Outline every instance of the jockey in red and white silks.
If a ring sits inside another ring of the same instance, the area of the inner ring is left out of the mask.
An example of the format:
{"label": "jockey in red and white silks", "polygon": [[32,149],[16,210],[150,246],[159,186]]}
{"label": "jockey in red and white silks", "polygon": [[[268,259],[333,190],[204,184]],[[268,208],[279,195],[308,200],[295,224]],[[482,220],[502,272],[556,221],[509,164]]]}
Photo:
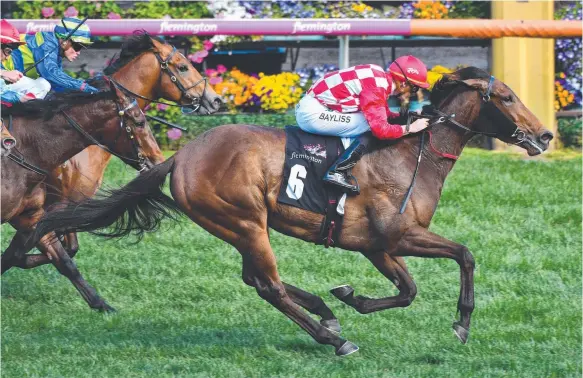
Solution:
{"label": "jockey in red and white silks", "polygon": [[[428,88],[426,67],[420,60],[412,56],[404,56],[394,60],[386,73],[380,66],[372,64],[359,65],[338,71],[331,72],[315,82],[296,106],[296,119],[300,129],[311,133],[344,137],[358,137],[331,167],[324,178],[326,182],[340,186],[351,191],[358,192],[358,187],[349,183],[344,172],[353,167],[366,151],[370,138],[370,134],[363,134],[369,132],[378,139],[396,139],[407,133],[404,125],[390,123],[390,119],[398,117],[398,113],[391,112],[386,101],[390,95],[398,95],[406,91],[414,92],[420,88]],[[424,119],[418,119],[409,126],[409,133],[415,133],[427,127],[428,121]]]}

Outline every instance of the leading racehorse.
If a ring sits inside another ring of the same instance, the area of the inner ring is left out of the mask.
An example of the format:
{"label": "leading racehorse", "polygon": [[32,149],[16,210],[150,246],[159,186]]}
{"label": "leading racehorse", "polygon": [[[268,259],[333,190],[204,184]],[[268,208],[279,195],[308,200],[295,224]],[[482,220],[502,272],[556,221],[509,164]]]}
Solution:
{"label": "leading racehorse", "polygon": [[[323,216],[276,202],[282,182],[286,139],[283,130],[249,125],[225,125],[208,131],[178,151],[175,155],[104,198],[90,200],[47,214],[39,224],[35,237],[40,237],[53,230],[93,231],[114,224],[112,231],[101,231],[100,235],[115,237],[155,230],[164,217],[184,213],[209,232],[233,245],[242,254],[244,282],[256,289],[259,295],[295,322],[318,342],[334,346],[337,355],[348,355],[358,348],[334,332],[340,330],[337,319],[321,298],[281,281],[269,239],[269,228],[309,242],[318,242]],[[428,228],[440,198],[444,182],[467,141],[476,134],[485,134],[522,147],[532,156],[546,151],[553,136],[525,106],[511,89],[482,70],[470,67],[442,77],[431,94],[435,116],[425,144],[420,144],[421,135],[412,135],[394,142],[378,141],[353,172],[360,185],[361,195],[346,200],[344,221],[337,246],[364,254],[380,272],[398,288],[399,295],[379,299],[357,296],[349,285],[331,290],[339,299],[363,313],[408,306],[416,296],[417,289],[405,265],[404,256],[453,259],[460,265],[461,285],[458,309],[462,317],[452,325],[458,338],[465,343],[469,335],[471,314],[474,308],[473,274],[474,259],[467,247],[430,232]],[[417,163],[420,147],[422,156],[417,182],[405,212],[400,215],[399,210]],[[162,192],[161,188],[169,172],[172,199]],[[319,324],[304,312],[300,306],[323,318]]]}

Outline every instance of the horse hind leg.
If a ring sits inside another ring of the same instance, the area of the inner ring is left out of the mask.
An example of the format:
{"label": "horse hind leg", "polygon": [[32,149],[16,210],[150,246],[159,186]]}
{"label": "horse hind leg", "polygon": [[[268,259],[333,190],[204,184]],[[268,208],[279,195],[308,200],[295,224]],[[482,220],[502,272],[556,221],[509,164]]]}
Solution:
{"label": "horse hind leg", "polygon": [[356,309],[359,313],[364,314],[397,307],[406,307],[410,305],[416,296],[417,291],[416,286],[406,267],[404,260],[399,257],[394,257],[382,252],[367,256],[367,257],[379,271],[399,289],[399,295],[379,299],[375,299],[363,296],[354,296],[354,289],[347,285],[340,286],[329,291],[340,300],[346,304]]}
{"label": "horse hind leg", "polygon": [[350,342],[341,338],[308,316],[289,296],[282,281],[280,280],[276,265],[275,257],[269,243],[266,231],[263,235],[256,236],[254,240],[241,244],[237,248],[243,257],[243,279],[246,284],[255,288],[259,296],[283,313],[308,333],[319,343],[334,346],[336,355],[342,356],[356,352],[359,348]]}
{"label": "horse hind leg", "polygon": [[[31,269],[51,263],[51,261],[47,255],[41,254],[32,254],[18,255],[10,259],[4,257],[4,253],[2,256],[2,274],[12,267],[17,267],[23,269]],[[67,233],[58,237],[69,256],[73,258],[78,251],[79,247],[78,241],[76,233]]]}
{"label": "horse hind leg", "polygon": [[338,320],[331,310],[319,296],[312,294],[294,286],[283,282],[284,288],[289,296],[294,302],[313,314],[321,317],[320,324],[337,334],[341,333],[341,328]]}

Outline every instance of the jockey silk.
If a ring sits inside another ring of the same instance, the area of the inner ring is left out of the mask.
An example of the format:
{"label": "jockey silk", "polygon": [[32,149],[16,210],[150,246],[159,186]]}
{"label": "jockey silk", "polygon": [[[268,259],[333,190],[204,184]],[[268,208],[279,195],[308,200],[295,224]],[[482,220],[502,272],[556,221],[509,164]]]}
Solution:
{"label": "jockey silk", "polygon": [[79,90],[87,92],[96,92],[96,89],[87,85],[84,80],[75,79],[63,72],[58,39],[53,33],[45,32],[38,32],[34,35],[27,35],[25,38],[26,44],[13,51],[11,55],[7,60],[2,63],[6,70],[16,70],[23,72],[40,60],[47,54],[50,55],[34,68],[26,73],[27,77],[34,79],[42,77],[48,81],[56,91],[62,91],[66,89]]}
{"label": "jockey silk", "polygon": [[[389,111],[387,99],[394,89],[393,79],[380,66],[372,64],[360,65],[329,73],[315,82],[307,92],[307,96],[314,97],[321,105],[334,112],[325,114],[308,100],[300,102],[296,110],[296,117],[301,128],[309,132],[330,135],[340,135],[335,133],[338,127],[331,127],[331,121],[349,126],[354,124],[354,128],[340,127],[343,136],[356,136],[370,129],[375,137],[382,139],[393,139],[401,137],[404,133],[401,125],[388,124],[387,119],[394,118],[400,114]],[[342,119],[342,114],[350,115],[350,122]],[[364,115],[366,127],[363,127],[361,120]]]}

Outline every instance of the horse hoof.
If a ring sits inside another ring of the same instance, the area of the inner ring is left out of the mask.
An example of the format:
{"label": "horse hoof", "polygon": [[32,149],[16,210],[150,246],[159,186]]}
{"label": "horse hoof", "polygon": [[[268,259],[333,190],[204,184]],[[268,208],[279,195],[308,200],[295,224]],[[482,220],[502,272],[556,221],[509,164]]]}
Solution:
{"label": "horse hoof", "polygon": [[453,327],[453,329],[454,333],[459,340],[464,344],[466,344],[469,336],[469,330],[460,325],[458,322],[454,322]]}
{"label": "horse hoof", "polygon": [[113,313],[117,312],[117,310],[106,303],[102,303],[102,304],[95,308],[98,311],[104,313]]}
{"label": "horse hoof", "polygon": [[346,356],[358,351],[359,347],[349,341],[347,341],[334,353],[338,356]]}
{"label": "horse hoof", "polygon": [[355,292],[354,291],[354,290],[351,286],[347,285],[341,285],[330,290],[330,293],[334,295],[337,298],[341,300]]}
{"label": "horse hoof", "polygon": [[336,319],[333,319],[329,320],[321,320],[320,323],[322,326],[326,328],[333,333],[337,335],[339,335],[341,331],[341,327],[338,320]]}

